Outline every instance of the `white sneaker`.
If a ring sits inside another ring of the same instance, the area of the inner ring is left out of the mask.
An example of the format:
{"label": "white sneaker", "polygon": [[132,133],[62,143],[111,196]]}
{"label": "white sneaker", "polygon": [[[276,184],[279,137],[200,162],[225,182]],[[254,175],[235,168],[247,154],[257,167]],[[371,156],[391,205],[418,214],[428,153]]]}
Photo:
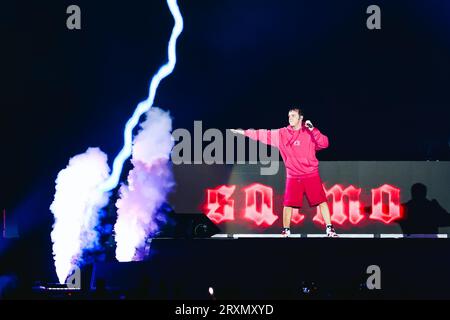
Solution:
{"label": "white sneaker", "polygon": [[339,237],[336,232],[333,226],[331,225],[327,225],[326,230],[327,237],[335,238]]}
{"label": "white sneaker", "polygon": [[282,232],[282,236],[286,238],[290,236],[291,234],[290,229],[287,229],[283,228]]}

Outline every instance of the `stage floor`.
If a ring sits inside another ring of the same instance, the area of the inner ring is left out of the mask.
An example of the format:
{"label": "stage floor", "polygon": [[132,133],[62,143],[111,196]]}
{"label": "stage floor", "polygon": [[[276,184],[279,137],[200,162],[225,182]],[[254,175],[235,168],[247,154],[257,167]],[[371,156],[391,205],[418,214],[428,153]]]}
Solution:
{"label": "stage floor", "polygon": [[[318,238],[279,238],[279,234],[266,237],[259,235],[246,236],[242,235],[236,237],[218,237],[203,239],[155,239],[151,242],[150,253],[146,261],[125,263],[110,262],[95,264],[91,283],[94,288],[97,279],[102,279],[111,290],[126,291],[141,290],[141,298],[172,299],[210,299],[209,288],[214,288],[216,299],[394,299],[450,299],[450,240],[446,238],[429,239],[425,238],[400,239],[390,238],[342,238],[338,239]],[[381,289],[368,290],[367,279],[373,274],[367,270],[371,266],[379,267]]]}
{"label": "stage floor", "polygon": [[[449,234],[413,234],[409,235],[401,234],[339,234],[339,238],[367,239],[370,238],[392,238],[396,239],[405,238],[412,238],[419,239],[426,238],[447,239]],[[210,237],[215,239],[220,238],[232,238],[236,239],[245,238],[286,238],[280,234],[217,234]],[[326,234],[292,234],[287,238],[327,238]]]}

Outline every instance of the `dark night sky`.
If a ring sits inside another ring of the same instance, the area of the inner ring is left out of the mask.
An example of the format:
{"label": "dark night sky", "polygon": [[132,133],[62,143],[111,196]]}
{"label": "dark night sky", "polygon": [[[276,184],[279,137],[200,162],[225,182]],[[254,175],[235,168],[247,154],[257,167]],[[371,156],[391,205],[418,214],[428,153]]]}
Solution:
{"label": "dark night sky", "polygon": [[[265,1],[257,0],[179,1],[186,27],[178,42],[178,63],[174,73],[162,82],[156,97],[156,105],[169,110],[174,119],[174,127],[192,128],[194,120],[203,120],[203,128],[278,128],[287,124],[287,110],[290,105],[301,105],[308,118],[330,138],[331,147],[320,155],[320,160],[450,160],[449,92],[450,74],[450,2],[445,0],[395,1]],[[2,4],[2,136],[2,179],[1,206],[11,210],[35,196],[48,206],[54,191],[54,179],[71,157],[86,150],[90,146],[98,146],[112,158],[121,147],[123,126],[139,101],[146,98],[150,77],[166,59],[166,47],[173,23],[165,1],[17,1]],[[82,12],[82,31],[66,30],[66,7],[71,4],[80,5]],[[366,28],[366,8],[375,2],[382,9],[382,30],[370,31]]]}

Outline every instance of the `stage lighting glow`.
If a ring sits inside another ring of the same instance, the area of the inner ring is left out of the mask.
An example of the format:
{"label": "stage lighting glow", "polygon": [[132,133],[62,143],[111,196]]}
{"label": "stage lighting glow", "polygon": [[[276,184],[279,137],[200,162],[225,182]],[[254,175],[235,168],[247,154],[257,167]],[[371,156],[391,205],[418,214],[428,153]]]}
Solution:
{"label": "stage lighting glow", "polygon": [[291,219],[292,223],[297,224],[301,223],[304,220],[305,216],[304,214],[300,214],[300,210],[296,208],[295,207],[292,211],[292,214]]}
{"label": "stage lighting glow", "polygon": [[[337,184],[327,190],[325,188],[327,197],[332,197],[332,212],[331,219],[333,224],[341,225],[347,220],[346,205],[344,201],[344,197],[348,197],[348,218],[353,225],[357,224],[365,217],[361,212],[361,205],[359,199],[361,191],[361,188],[356,188],[352,185],[344,189],[342,185]],[[317,206],[317,213],[313,219],[313,221],[323,225],[325,224],[322,216],[320,212],[320,208]]]}
{"label": "stage lighting glow", "polygon": [[205,206],[206,214],[210,220],[217,224],[226,221],[230,221],[234,220],[234,200],[230,199],[236,187],[235,185],[229,186],[223,185],[213,189],[207,189],[207,202]]}
{"label": "stage lighting glow", "polygon": [[[251,185],[244,189],[246,197],[245,213],[244,216],[247,219],[255,222],[259,227],[261,224],[265,224],[269,226],[273,224],[278,218],[273,211],[273,188],[257,183],[256,183]],[[262,201],[257,201],[257,195],[260,195]]]}
{"label": "stage lighting glow", "polygon": [[[402,217],[402,212],[400,209],[400,189],[390,185],[386,184],[376,189],[372,189],[372,213],[369,218],[371,219],[380,221],[388,224]],[[389,199],[387,208],[383,204],[383,194],[388,195]]]}
{"label": "stage lighting glow", "polygon": [[[233,196],[239,199],[240,195],[235,193],[236,185],[228,186],[224,184],[213,189],[207,189],[207,197],[206,202],[203,206],[204,213],[215,223],[218,224],[223,222],[240,223],[242,218],[251,221],[257,226],[267,227],[272,225],[279,218],[274,212],[274,192],[272,187],[258,183],[254,183],[242,189],[245,195],[245,203],[242,201],[236,201],[241,205],[243,205],[243,209],[235,208],[235,200]],[[366,218],[380,221],[386,224],[390,224],[403,217],[400,202],[400,190],[394,186],[385,184],[378,188],[372,190],[372,212],[369,217],[364,216],[363,204],[360,200],[362,189],[351,185],[345,188],[341,184],[337,184],[328,189],[324,188],[331,207],[331,219],[334,224],[341,225],[348,221],[352,225],[358,225]],[[304,221],[305,215],[301,214],[298,209],[294,209],[291,220],[293,223],[298,224]],[[312,220],[316,223],[324,225],[323,217],[320,212],[320,208],[317,208],[316,214]],[[235,211],[243,213],[239,217],[235,216]],[[383,195],[388,197],[387,203],[383,199]]]}

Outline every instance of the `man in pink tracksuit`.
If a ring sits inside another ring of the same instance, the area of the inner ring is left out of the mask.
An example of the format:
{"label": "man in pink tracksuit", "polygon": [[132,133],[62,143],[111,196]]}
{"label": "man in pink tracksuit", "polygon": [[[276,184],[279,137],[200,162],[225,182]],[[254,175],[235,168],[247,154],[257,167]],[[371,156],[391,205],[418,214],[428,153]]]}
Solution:
{"label": "man in pink tracksuit", "polygon": [[232,129],[232,133],[242,134],[252,139],[278,148],[285,164],[286,170],[286,183],[284,199],[283,220],[283,228],[282,235],[286,237],[290,236],[290,224],[293,208],[301,208],[303,200],[303,195],[305,193],[310,206],[319,206],[322,215],[326,224],[326,234],[330,237],[338,237],[331,223],[330,213],[325,193],[319,173],[319,163],[316,157],[316,151],[327,148],[329,143],[327,136],[323,135],[318,129],[313,127],[312,123],[308,120],[303,125],[303,114],[301,110],[297,108],[293,108],[288,112],[289,122],[289,126],[283,128],[271,130],[259,129],[261,130],[250,130]]}

